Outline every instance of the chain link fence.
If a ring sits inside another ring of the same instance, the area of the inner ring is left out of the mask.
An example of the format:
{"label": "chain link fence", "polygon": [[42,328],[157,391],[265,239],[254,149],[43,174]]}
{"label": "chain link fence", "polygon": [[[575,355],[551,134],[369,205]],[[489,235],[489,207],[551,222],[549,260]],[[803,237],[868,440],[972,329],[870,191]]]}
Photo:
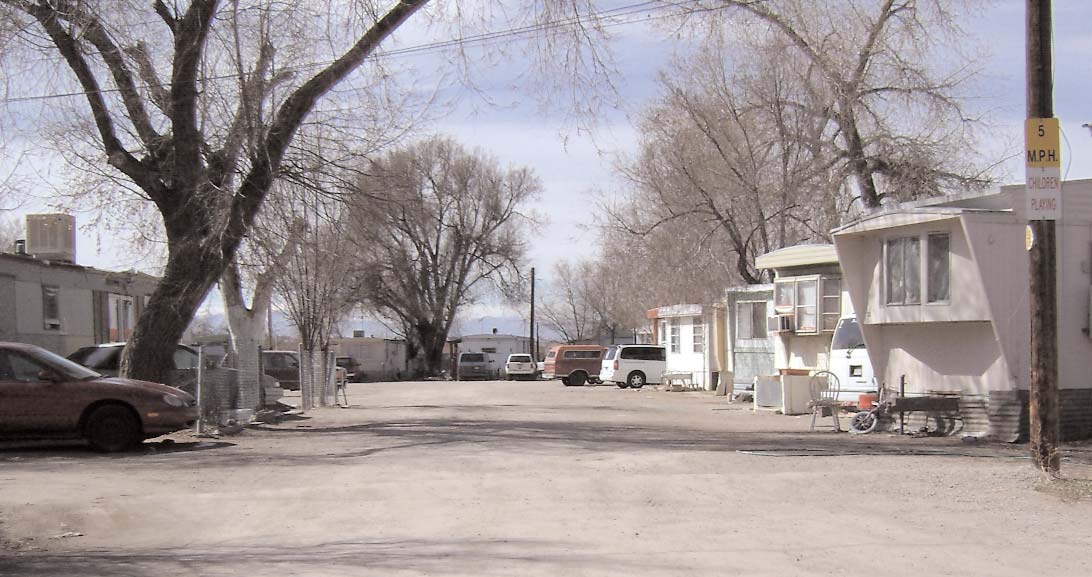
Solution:
{"label": "chain link fence", "polygon": [[209,354],[202,345],[198,347],[198,363],[195,388],[195,396],[198,402],[199,412],[198,433],[214,433],[223,425],[249,423],[263,403],[262,385],[263,377],[261,346],[254,342],[242,342],[236,355]]}

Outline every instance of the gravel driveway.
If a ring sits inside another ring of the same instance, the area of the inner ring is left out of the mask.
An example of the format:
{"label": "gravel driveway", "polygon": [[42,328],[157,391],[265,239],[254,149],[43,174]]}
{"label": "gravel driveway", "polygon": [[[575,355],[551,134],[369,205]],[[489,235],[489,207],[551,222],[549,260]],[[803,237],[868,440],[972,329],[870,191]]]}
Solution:
{"label": "gravel driveway", "polygon": [[[954,439],[914,439],[883,434],[860,437],[831,433],[827,418],[822,432],[806,433],[808,418],[755,413],[708,394],[592,387],[570,388],[555,382],[424,382],[351,384],[349,408],[316,409],[299,418],[210,441],[177,434],[172,445],[148,441],[140,454],[100,456],[77,446],[0,444],[0,575],[168,576],[271,575],[357,576],[444,575],[883,575],[1092,575],[1092,502],[1040,490],[1023,446],[965,445]],[[1079,478],[1092,472],[1092,446],[1070,447],[1064,470]]]}

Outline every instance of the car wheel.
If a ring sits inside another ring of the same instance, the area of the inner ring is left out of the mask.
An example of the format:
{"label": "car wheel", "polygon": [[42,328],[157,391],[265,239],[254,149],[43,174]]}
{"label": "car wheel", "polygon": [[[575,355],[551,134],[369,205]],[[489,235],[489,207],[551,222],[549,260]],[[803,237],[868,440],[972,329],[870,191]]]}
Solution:
{"label": "car wheel", "polygon": [[569,377],[562,377],[561,380],[564,386],[572,386],[571,382]]}
{"label": "car wheel", "polygon": [[102,452],[116,452],[134,448],[142,441],[142,433],[139,421],[127,407],[116,405],[106,405],[95,409],[88,418],[85,429],[87,438],[94,450]]}
{"label": "car wheel", "polygon": [[627,382],[629,386],[636,389],[640,389],[645,385],[646,381],[646,377],[644,373],[640,371],[634,371],[629,374],[627,378]]}
{"label": "car wheel", "polygon": [[583,386],[587,381],[587,376],[581,372],[577,372],[570,375],[569,379],[573,387],[574,386]]}

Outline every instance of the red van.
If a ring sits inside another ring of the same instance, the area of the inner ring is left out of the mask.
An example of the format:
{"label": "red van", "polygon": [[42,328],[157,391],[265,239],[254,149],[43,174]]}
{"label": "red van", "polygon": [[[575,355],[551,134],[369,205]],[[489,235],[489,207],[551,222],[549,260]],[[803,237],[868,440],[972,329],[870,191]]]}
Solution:
{"label": "red van", "polygon": [[601,364],[606,348],[598,345],[558,345],[550,348],[545,360],[543,378],[548,379],[560,378],[564,386],[583,386],[586,382],[598,383]]}

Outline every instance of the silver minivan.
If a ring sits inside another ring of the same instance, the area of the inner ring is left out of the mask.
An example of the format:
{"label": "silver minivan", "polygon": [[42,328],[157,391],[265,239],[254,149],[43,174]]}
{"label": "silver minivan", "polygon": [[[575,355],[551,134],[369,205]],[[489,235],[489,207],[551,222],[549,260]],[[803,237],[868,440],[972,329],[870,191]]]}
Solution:
{"label": "silver minivan", "polygon": [[640,388],[649,383],[659,384],[666,367],[666,347],[658,345],[614,345],[608,349],[601,366],[599,378],[605,383],[614,383],[620,388]]}

